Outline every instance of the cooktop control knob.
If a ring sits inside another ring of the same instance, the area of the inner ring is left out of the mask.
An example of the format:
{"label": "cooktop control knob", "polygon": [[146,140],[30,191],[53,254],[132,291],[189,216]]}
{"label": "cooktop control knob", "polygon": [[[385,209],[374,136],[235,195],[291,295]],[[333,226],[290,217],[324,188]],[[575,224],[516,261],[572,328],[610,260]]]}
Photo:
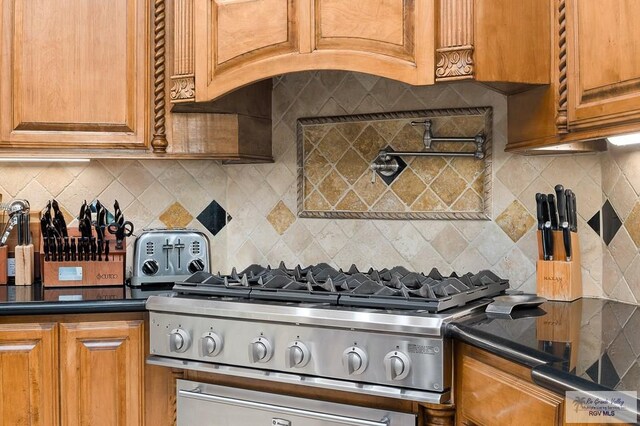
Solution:
{"label": "cooktop control knob", "polygon": [[168,337],[169,339],[169,350],[172,352],[182,353],[186,351],[190,347],[191,343],[191,339],[189,334],[185,329],[178,328],[171,330],[171,331]]}
{"label": "cooktop control knob", "polygon": [[310,351],[307,346],[303,343],[299,341],[292,341],[287,347],[286,351],[285,364],[287,368],[301,368],[307,365],[310,359],[311,355]]}
{"label": "cooktop control knob", "polygon": [[409,374],[411,366],[411,361],[407,355],[399,351],[392,351],[387,353],[383,360],[387,380],[396,381],[405,379]]}
{"label": "cooktop control knob", "polygon": [[142,271],[145,275],[150,276],[154,275],[158,272],[159,268],[158,262],[152,259],[149,259],[144,262],[142,266]]}
{"label": "cooktop control knob", "polygon": [[271,358],[273,354],[273,349],[271,344],[267,338],[263,337],[257,337],[250,342],[249,349],[249,358],[250,362],[255,363],[259,362],[264,363],[268,362]]}
{"label": "cooktop control knob", "polygon": [[203,271],[205,265],[203,260],[201,259],[194,259],[189,263],[188,267],[188,271],[191,273],[195,273],[201,271]]}
{"label": "cooktop control knob", "polygon": [[211,332],[206,332],[201,337],[201,355],[211,357],[217,356],[222,350],[222,339],[217,333]]}
{"label": "cooktop control knob", "polygon": [[354,346],[346,349],[343,353],[342,362],[344,367],[349,375],[357,375],[361,374],[366,370],[368,363],[368,357],[365,351],[360,348]]}

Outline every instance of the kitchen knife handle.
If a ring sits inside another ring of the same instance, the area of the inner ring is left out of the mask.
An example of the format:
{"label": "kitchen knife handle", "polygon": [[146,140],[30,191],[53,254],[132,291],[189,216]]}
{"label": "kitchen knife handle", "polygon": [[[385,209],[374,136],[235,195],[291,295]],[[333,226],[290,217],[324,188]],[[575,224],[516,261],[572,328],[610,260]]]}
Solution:
{"label": "kitchen knife handle", "polygon": [[544,225],[544,215],[543,196],[540,192],[535,195],[536,205],[536,211],[537,215],[538,227],[539,230],[543,229]]}
{"label": "kitchen knife handle", "polygon": [[569,227],[563,227],[563,241],[565,250],[566,260],[567,261],[571,261],[572,257],[571,235],[571,231],[570,231]]}
{"label": "kitchen knife handle", "polygon": [[554,230],[558,230],[559,229],[558,216],[558,212],[555,200],[555,196],[552,194],[547,195],[550,213],[551,228]]}
{"label": "kitchen knife handle", "polygon": [[556,185],[555,188],[557,204],[557,207],[560,225],[561,227],[567,221],[566,210],[566,198],[565,191],[563,185]]}

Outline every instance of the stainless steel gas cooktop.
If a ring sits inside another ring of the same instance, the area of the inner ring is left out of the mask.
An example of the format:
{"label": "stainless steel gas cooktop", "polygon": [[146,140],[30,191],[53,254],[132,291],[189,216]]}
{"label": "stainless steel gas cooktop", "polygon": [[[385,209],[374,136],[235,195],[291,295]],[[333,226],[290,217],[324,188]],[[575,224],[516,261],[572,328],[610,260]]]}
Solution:
{"label": "stainless steel gas cooktop", "polygon": [[277,269],[254,264],[240,272],[234,271],[228,275],[198,273],[175,285],[171,295],[150,297],[147,302],[151,323],[150,339],[151,363],[181,368],[335,389],[437,403],[447,399],[451,378],[451,342],[443,336],[443,323],[483,308],[495,296],[508,289],[508,282],[489,271],[459,275],[443,276],[435,268],[428,274],[412,272],[402,267],[361,272],[353,265],[347,272],[324,264],[289,269],[282,263]]}

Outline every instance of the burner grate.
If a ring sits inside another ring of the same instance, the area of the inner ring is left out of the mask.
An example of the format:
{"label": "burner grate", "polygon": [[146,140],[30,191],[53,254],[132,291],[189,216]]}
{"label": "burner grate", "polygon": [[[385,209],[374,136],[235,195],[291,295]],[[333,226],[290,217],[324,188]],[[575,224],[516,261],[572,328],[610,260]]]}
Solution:
{"label": "burner grate", "polygon": [[238,273],[235,267],[229,275],[197,272],[183,282],[176,283],[173,290],[180,294],[189,295],[233,297],[249,299],[312,303],[325,303],[344,306],[390,309],[407,309],[439,312],[450,308],[463,306],[472,301],[487,297],[493,297],[503,292],[509,287],[508,280],[502,279],[490,271],[484,270],[476,274],[469,273],[459,276],[455,273],[447,277],[434,268],[427,275],[410,271],[400,266],[389,269],[361,271],[353,264],[348,271],[337,270],[324,262],[304,268],[299,265],[290,270],[282,261],[276,269],[255,264]]}

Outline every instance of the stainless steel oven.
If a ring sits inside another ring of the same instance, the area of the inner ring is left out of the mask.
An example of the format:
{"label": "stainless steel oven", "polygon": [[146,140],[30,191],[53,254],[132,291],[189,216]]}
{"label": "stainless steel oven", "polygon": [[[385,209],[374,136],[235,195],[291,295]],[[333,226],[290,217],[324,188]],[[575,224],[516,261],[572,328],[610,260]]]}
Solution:
{"label": "stainless steel oven", "polygon": [[416,415],[403,413],[295,397],[272,393],[267,393],[182,380],[177,380],[177,426],[345,426],[417,426]]}

